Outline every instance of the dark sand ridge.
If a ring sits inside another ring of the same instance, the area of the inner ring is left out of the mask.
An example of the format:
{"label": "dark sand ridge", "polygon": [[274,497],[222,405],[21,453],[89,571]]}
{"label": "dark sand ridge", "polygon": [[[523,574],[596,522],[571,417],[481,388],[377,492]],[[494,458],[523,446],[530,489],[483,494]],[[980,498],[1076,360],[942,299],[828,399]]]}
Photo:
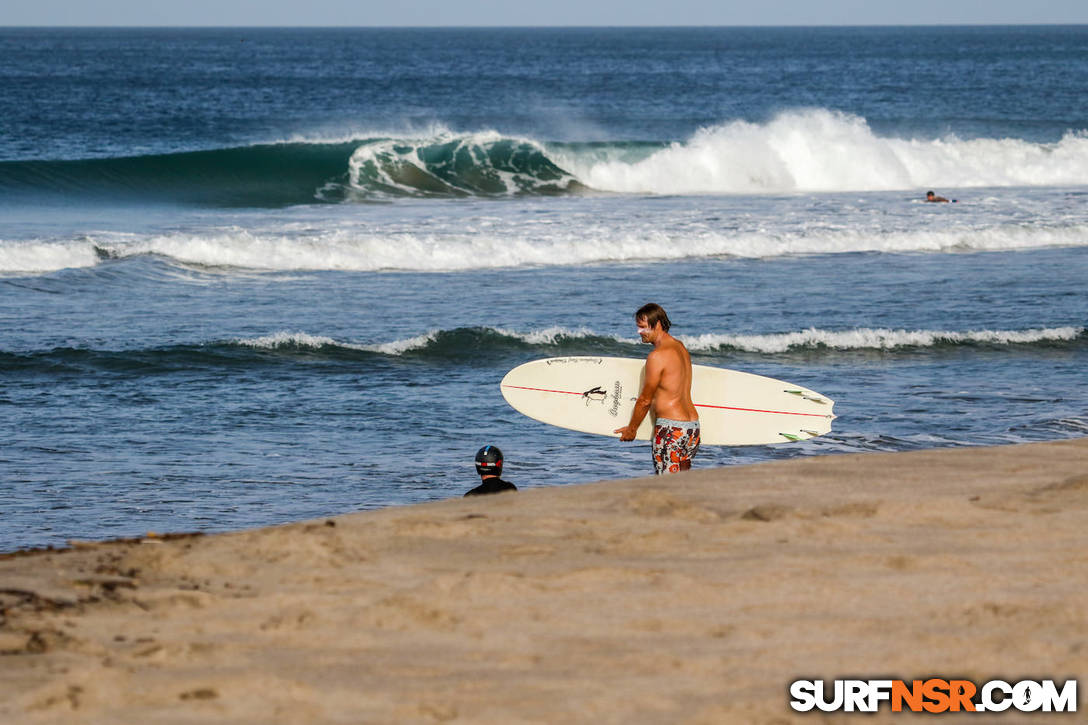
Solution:
{"label": "dark sand ridge", "polygon": [[[0,557],[0,722],[203,722],[764,723],[857,720],[791,712],[787,684],[799,678],[947,676],[981,680],[1088,677],[1088,439],[1016,446],[824,457],[439,502],[229,534],[79,545],[70,550]],[[915,720],[885,712],[865,722]]]}

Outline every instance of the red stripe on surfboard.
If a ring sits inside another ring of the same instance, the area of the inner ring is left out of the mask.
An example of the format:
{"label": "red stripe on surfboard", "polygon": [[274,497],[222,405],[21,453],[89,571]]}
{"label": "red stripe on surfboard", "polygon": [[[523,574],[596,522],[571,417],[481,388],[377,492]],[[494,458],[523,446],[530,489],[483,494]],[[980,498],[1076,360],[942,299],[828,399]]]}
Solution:
{"label": "red stripe on surfboard", "polygon": [[827,418],[829,414],[820,414],[769,410],[744,408],[725,406],[718,406],[707,404],[700,404],[696,403],[695,406],[698,407],[748,412],[752,412],[789,415]]}
{"label": "red stripe on surfboard", "polygon": [[[695,403],[696,407],[738,411],[801,416],[827,418],[829,414],[820,414],[756,409]],[[556,390],[512,385],[505,385],[504,387],[516,389],[551,393],[575,395],[582,396],[584,393],[573,391]]]}
{"label": "red stripe on surfboard", "polygon": [[542,392],[577,395],[581,396],[584,394],[580,392],[545,389],[511,385],[505,385],[502,387]]}

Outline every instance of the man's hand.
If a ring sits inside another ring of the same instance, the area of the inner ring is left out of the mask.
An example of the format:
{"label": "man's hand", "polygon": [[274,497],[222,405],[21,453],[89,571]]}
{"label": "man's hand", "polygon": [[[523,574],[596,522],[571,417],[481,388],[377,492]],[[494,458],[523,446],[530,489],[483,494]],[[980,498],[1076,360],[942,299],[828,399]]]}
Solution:
{"label": "man's hand", "polygon": [[644,384],[641,392],[635,403],[629,423],[626,427],[615,429],[613,433],[620,433],[620,441],[634,441],[640,425],[651,408],[654,399],[662,378],[664,367],[664,360],[657,351],[650,353],[647,359]]}

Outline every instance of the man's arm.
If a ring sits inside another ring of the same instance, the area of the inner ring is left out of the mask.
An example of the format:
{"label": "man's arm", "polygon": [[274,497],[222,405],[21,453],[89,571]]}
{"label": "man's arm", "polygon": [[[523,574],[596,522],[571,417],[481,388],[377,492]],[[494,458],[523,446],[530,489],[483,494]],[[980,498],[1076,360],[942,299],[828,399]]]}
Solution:
{"label": "man's arm", "polygon": [[635,404],[629,424],[623,428],[616,429],[613,433],[620,433],[620,441],[630,441],[634,440],[639,426],[649,411],[661,382],[665,365],[656,351],[650,353],[647,359],[645,380],[643,388]]}

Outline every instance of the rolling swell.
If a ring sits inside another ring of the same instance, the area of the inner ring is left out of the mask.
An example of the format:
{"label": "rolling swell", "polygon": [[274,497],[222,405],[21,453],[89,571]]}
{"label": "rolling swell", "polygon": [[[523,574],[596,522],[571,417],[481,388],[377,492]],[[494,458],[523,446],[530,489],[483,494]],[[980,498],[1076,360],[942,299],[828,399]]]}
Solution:
{"label": "rolling swell", "polygon": [[31,375],[78,375],[88,373],[106,373],[139,376],[209,371],[247,371],[271,367],[309,365],[361,371],[360,363],[372,364],[399,360],[467,363],[475,359],[496,359],[515,352],[538,351],[544,354],[630,354],[636,346],[610,338],[558,329],[522,334],[489,327],[466,327],[431,332],[419,336],[379,344],[359,344],[298,332],[280,332],[265,336],[212,342],[120,350],[60,347],[49,350],[18,353],[0,351],[0,372]]}
{"label": "rolling swell", "polygon": [[214,369],[219,370],[248,369],[281,363],[291,356],[244,349],[232,344],[215,343],[204,345],[181,345],[129,350],[100,350],[84,348],[58,347],[51,350],[21,354],[0,352],[0,370],[13,373],[59,375],[79,375],[89,373],[109,373],[125,376],[145,376]]}
{"label": "rolling swell", "polygon": [[32,160],[0,162],[0,194],[12,196],[54,197],[166,202],[218,207],[280,207],[303,204],[414,197],[500,196],[534,194],[551,195],[581,190],[586,188],[554,162],[538,143],[488,133],[463,135],[442,133],[418,140],[379,138],[332,143],[296,142],[155,155],[77,160]]}
{"label": "rolling swell", "polygon": [[0,163],[0,194],[16,196],[56,196],[127,201],[155,201],[217,207],[277,207],[326,201],[342,201],[349,159],[356,145],[349,143],[322,144],[288,143],[169,154],[82,160],[10,161]]}
{"label": "rolling swell", "polygon": [[[947,350],[1065,350],[1088,346],[1088,328],[1070,326],[1013,330],[916,330],[869,328],[842,330],[807,329],[794,332],[761,334],[707,334],[698,336],[680,335],[680,339],[696,354],[751,353],[768,356],[798,353],[835,355],[842,352],[869,351],[914,354],[921,352],[940,353]],[[529,332],[490,327],[462,327],[449,330],[440,330],[413,337],[375,345],[353,346],[299,333],[282,332],[271,336],[237,342],[254,348],[287,351],[338,350],[345,347],[371,354],[436,359],[454,359],[495,356],[515,352],[533,352],[545,356],[584,355],[643,356],[647,348],[635,339],[597,333],[591,330],[555,327]]]}
{"label": "rolling swell", "polygon": [[597,334],[587,330],[572,330],[556,327],[525,333],[495,327],[477,326],[433,331],[416,336],[383,343],[364,345],[349,344],[303,333],[281,332],[269,336],[235,341],[236,345],[249,346],[258,350],[275,351],[293,354],[325,353],[441,361],[469,361],[473,359],[491,359],[513,353],[536,352],[542,355],[629,355],[637,351],[637,343]]}

